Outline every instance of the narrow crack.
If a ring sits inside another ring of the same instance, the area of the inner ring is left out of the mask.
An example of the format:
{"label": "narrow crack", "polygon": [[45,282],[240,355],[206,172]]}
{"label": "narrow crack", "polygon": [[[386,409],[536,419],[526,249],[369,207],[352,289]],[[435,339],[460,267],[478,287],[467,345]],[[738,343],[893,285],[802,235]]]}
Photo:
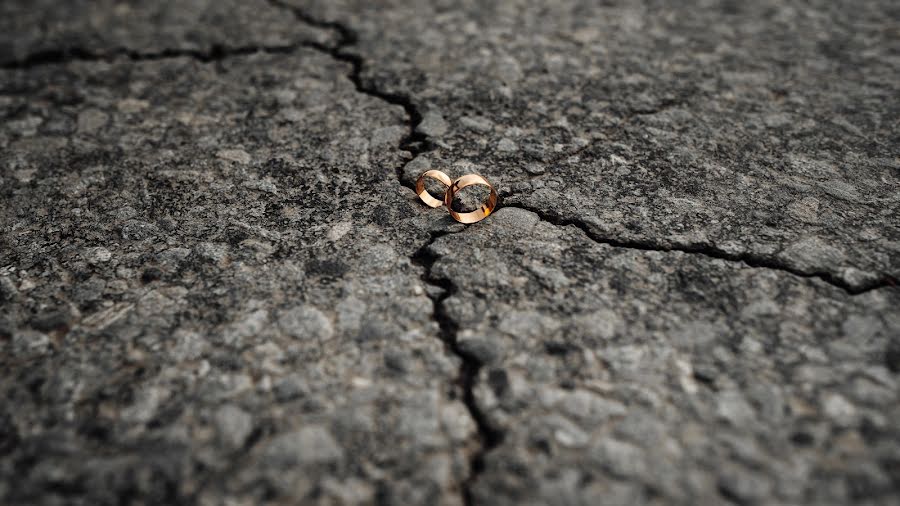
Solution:
{"label": "narrow crack", "polygon": [[[487,453],[502,442],[503,434],[489,423],[486,415],[479,407],[475,399],[474,390],[482,363],[473,355],[461,349],[457,340],[458,326],[446,312],[445,302],[454,292],[456,288],[450,280],[437,278],[432,275],[432,267],[438,258],[429,247],[439,238],[450,233],[449,231],[431,232],[428,241],[410,257],[411,262],[422,269],[421,280],[436,289],[427,293],[433,304],[433,318],[439,326],[439,337],[449,351],[460,359],[460,366],[456,382],[462,393],[462,401],[476,425],[478,431],[479,445],[470,457],[468,475],[461,488],[462,500],[465,505],[473,504],[472,488],[484,468],[484,458]],[[319,44],[310,44],[315,48],[351,65],[351,71],[348,77],[358,92],[375,97],[389,104],[402,106],[408,118],[408,133],[397,147],[410,153],[411,157],[396,168],[395,175],[399,184],[404,185],[403,171],[406,165],[422,154],[432,150],[434,146],[425,135],[416,130],[422,120],[422,114],[409,95],[387,92],[379,89],[372,83],[364,81],[362,75],[365,65],[364,57],[346,50],[358,43],[358,35],[342,23],[318,20],[296,7],[284,4],[279,0],[268,0],[271,4],[291,11],[299,21],[311,26],[335,31],[339,36],[338,44],[331,47]]]}
{"label": "narrow crack", "polygon": [[754,268],[763,268],[781,271],[803,278],[815,278],[841,289],[853,296],[884,288],[898,286],[898,279],[884,273],[881,278],[857,285],[853,285],[829,272],[821,271],[807,272],[785,264],[772,258],[748,253],[732,253],[707,245],[700,244],[678,245],[664,245],[648,240],[621,240],[599,236],[590,226],[582,221],[565,218],[518,202],[514,204],[506,204],[501,207],[518,208],[535,213],[542,220],[557,226],[573,226],[579,229],[593,242],[619,248],[645,251],[676,252],[701,255],[706,257],[733,262],[740,262]]}
{"label": "narrow crack", "polygon": [[347,48],[355,46],[358,42],[358,36],[353,30],[338,22],[325,21],[314,18],[298,7],[286,4],[279,0],[268,0],[273,6],[290,11],[298,20],[307,25],[326,30],[332,30],[338,34],[337,45],[331,46],[318,43],[309,43],[308,46],[328,54],[333,58],[351,64],[351,71],[348,77],[355,87],[357,92],[372,96],[390,104],[402,107],[408,118],[408,134],[400,141],[399,148],[410,153],[411,158],[398,166],[396,170],[396,178],[403,185],[402,171],[404,167],[422,153],[431,151],[434,147],[425,135],[416,130],[423,118],[421,113],[410,97],[405,94],[388,92],[377,88],[373,83],[364,81],[362,75],[365,65],[363,57],[358,54],[347,51]]}
{"label": "narrow crack", "polygon": [[256,53],[279,54],[292,54],[302,47],[311,47],[316,44],[309,42],[300,42],[294,44],[265,46],[261,45],[254,45],[234,47],[228,47],[220,45],[212,45],[209,50],[181,49],[165,49],[157,51],[142,52],[125,48],[116,48],[108,51],[98,52],[79,47],[41,51],[31,54],[20,60],[4,63],[0,67],[7,70],[26,69],[49,65],[60,64],[78,61],[93,62],[97,61],[112,62],[119,58],[126,58],[132,61],[151,61],[182,57],[188,57],[206,63],[224,60],[228,58]]}
{"label": "narrow crack", "polygon": [[436,240],[450,232],[432,232],[429,241],[411,257],[412,263],[423,268],[422,281],[438,289],[428,295],[434,305],[434,318],[439,326],[441,339],[449,351],[461,359],[457,383],[463,394],[463,402],[476,425],[478,431],[480,446],[470,457],[470,472],[462,487],[463,501],[465,505],[473,505],[474,501],[472,489],[479,476],[484,469],[484,459],[486,454],[501,443],[504,436],[503,432],[491,424],[486,415],[477,404],[474,391],[478,376],[483,364],[477,357],[461,348],[457,340],[458,324],[446,313],[445,301],[455,293],[456,289],[451,280],[433,276],[432,268],[438,257],[429,249]]}

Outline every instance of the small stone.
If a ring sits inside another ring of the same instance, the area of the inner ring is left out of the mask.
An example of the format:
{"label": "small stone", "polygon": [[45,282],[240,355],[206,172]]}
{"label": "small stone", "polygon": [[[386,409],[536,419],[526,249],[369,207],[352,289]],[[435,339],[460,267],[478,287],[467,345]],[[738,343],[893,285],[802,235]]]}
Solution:
{"label": "small stone", "polygon": [[168,396],[168,393],[157,387],[148,387],[138,392],[134,403],[122,410],[122,419],[135,424],[142,424],[148,422],[155,416],[158,411],[160,406]]}
{"label": "small stone", "polygon": [[381,243],[379,244],[373,244],[366,248],[364,255],[367,260],[367,266],[370,273],[384,273],[386,274],[394,272],[401,260],[399,254],[393,247],[388,244]]}
{"label": "small stone", "polygon": [[538,224],[540,219],[536,213],[523,209],[515,207],[503,207],[491,216],[496,226],[501,226],[511,230],[516,230],[523,231],[531,228]]}
{"label": "small stone", "polygon": [[770,496],[773,486],[771,480],[765,476],[747,469],[743,469],[733,465],[729,465],[719,470],[718,486],[720,490],[724,491],[726,496],[735,498],[739,503],[748,504],[756,503]]}
{"label": "small stone", "polygon": [[544,314],[534,311],[511,311],[499,322],[499,329],[504,332],[519,339],[525,339],[551,336],[559,328],[560,324],[557,320]]}
{"label": "small stone", "polygon": [[531,162],[525,165],[525,170],[528,174],[533,175],[540,175],[546,173],[546,165],[542,163],[535,162]]}
{"label": "small stone", "polygon": [[29,183],[33,180],[36,173],[36,169],[21,169],[14,172],[13,177],[19,182],[23,184]]}
{"label": "small stone", "polygon": [[717,405],[717,412],[719,416],[727,420],[737,427],[745,427],[754,420],[754,412],[752,408],[739,391],[726,391],[719,394]]}
{"label": "small stone", "polygon": [[554,439],[561,445],[568,448],[581,448],[587,445],[590,440],[589,434],[570,421],[562,417],[554,416],[549,420],[552,427]]}
{"label": "small stone", "polygon": [[221,159],[245,165],[249,165],[252,160],[250,154],[241,149],[225,149],[217,152],[216,156]]}
{"label": "small stone", "polygon": [[818,266],[832,264],[842,264],[847,260],[846,256],[842,250],[836,246],[827,243],[820,238],[813,236],[808,236],[800,239],[787,247],[784,253],[801,270],[805,272],[810,272],[816,270]]}
{"label": "small stone", "polygon": [[558,404],[559,410],[574,418],[585,420],[594,423],[598,423],[609,419],[613,417],[622,415],[627,412],[626,407],[620,402],[616,400],[606,398],[597,393],[582,389],[578,389],[573,391],[568,391],[563,394]]}
{"label": "small stone", "polygon": [[836,180],[831,180],[821,183],[822,189],[828,194],[834,197],[853,203],[859,203],[861,199],[861,195],[856,187],[844,181]]}
{"label": "small stone", "polygon": [[33,136],[44,121],[40,116],[28,116],[19,120],[17,120],[8,122],[8,127],[12,130],[23,136]]}
{"label": "small stone", "polygon": [[172,356],[178,360],[195,360],[201,358],[208,347],[205,339],[195,332],[182,329],[178,329],[172,334],[175,341],[175,345],[172,349]]}
{"label": "small stone", "polygon": [[447,133],[448,129],[447,123],[439,112],[431,111],[424,114],[422,120],[416,128],[417,132],[430,137],[440,137]]}
{"label": "small stone", "polygon": [[469,129],[483,134],[491,132],[493,128],[493,123],[488,118],[477,116],[465,116],[460,119],[461,124]]}
{"label": "small stone", "polygon": [[857,421],[857,409],[846,398],[839,394],[827,394],[822,401],[823,408],[826,415],[838,425],[843,427],[847,427],[855,425]]}
{"label": "small stone", "polygon": [[258,335],[265,329],[268,324],[269,318],[268,311],[261,309],[252,312],[231,324],[224,333],[225,342],[230,345],[236,344]]}
{"label": "small stone", "polygon": [[278,401],[283,402],[300,397],[308,393],[308,385],[299,375],[291,375],[277,382],[274,386],[273,391]]}
{"label": "small stone", "polygon": [[334,439],[330,432],[324,427],[316,425],[309,425],[292,432],[279,435],[270,441],[264,453],[264,457],[269,465],[280,466],[287,466],[324,464],[340,462],[344,456],[343,450]]}
{"label": "small stone", "polygon": [[223,260],[227,256],[228,250],[228,246],[225,244],[217,243],[201,242],[195,247],[195,251],[199,257],[216,262]]}
{"label": "small stone", "polygon": [[0,278],[0,302],[4,302],[13,300],[18,294],[18,290],[15,285],[15,283],[8,277],[4,276]]}
{"label": "small stone", "polygon": [[[15,355],[20,356],[28,356],[34,354],[41,354],[47,351],[51,345],[51,341],[48,335],[44,333],[31,330],[24,330],[13,333],[12,341],[12,350]],[[2,335],[3,331],[0,331],[0,335]]]}
{"label": "small stone", "polygon": [[117,107],[120,112],[127,113],[139,113],[144,111],[150,107],[150,103],[148,101],[134,98],[129,98],[118,101]]}
{"label": "small stone", "polygon": [[603,438],[595,447],[591,448],[591,457],[596,460],[598,464],[610,470],[614,475],[625,478],[647,475],[647,466],[641,449],[629,443],[608,438]]}
{"label": "small stone", "polygon": [[113,257],[110,251],[104,247],[96,247],[94,248],[90,248],[85,252],[84,256],[88,263],[92,264],[96,264],[103,263],[108,261]]}
{"label": "small stone", "polygon": [[252,416],[245,411],[238,407],[233,405],[226,405],[219,408],[214,415],[215,424],[218,430],[220,440],[230,449],[237,449],[242,448],[253,429],[253,423]]}
{"label": "small stone", "polygon": [[191,249],[180,247],[171,248],[159,253],[157,259],[161,265],[171,270],[173,270],[179,266],[191,253]]}
{"label": "small stone", "polygon": [[477,432],[477,426],[463,403],[455,402],[443,404],[441,411],[441,423],[452,439],[459,442],[466,440]]}
{"label": "small stone", "polygon": [[337,223],[331,227],[327,235],[330,241],[337,242],[348,233],[352,230],[352,222],[347,221],[343,221]]}
{"label": "small stone", "polygon": [[819,200],[811,196],[806,196],[799,200],[791,202],[787,207],[787,212],[793,217],[801,222],[813,224],[821,223],[821,217],[819,212],[820,208]]}
{"label": "small stone", "polygon": [[159,229],[154,225],[150,223],[138,220],[128,220],[122,228],[121,234],[123,239],[130,240],[144,240],[155,236]]}
{"label": "small stone", "polygon": [[108,115],[103,111],[96,109],[88,109],[81,112],[78,116],[77,123],[79,133],[92,134],[104,127],[108,122]]}
{"label": "small stone", "polygon": [[67,328],[70,324],[73,318],[70,309],[63,307],[58,309],[46,311],[32,318],[30,323],[32,327],[40,331],[49,332]]}
{"label": "small stone", "polygon": [[355,297],[349,297],[340,301],[336,306],[338,326],[341,332],[352,334],[357,332],[360,328],[362,319],[368,309],[366,302]]}
{"label": "small stone", "polygon": [[419,155],[408,163],[407,163],[403,169],[403,175],[406,183],[411,185],[415,183],[420,175],[433,167],[431,161],[426,155]]}
{"label": "small stone", "polygon": [[408,133],[406,127],[395,125],[393,126],[383,127],[375,130],[371,138],[370,143],[373,146],[397,146]]}
{"label": "small stone", "polygon": [[385,367],[392,372],[401,375],[409,371],[410,367],[411,357],[406,353],[402,351],[394,349],[388,349],[383,352],[383,358]]}
{"label": "small stone", "polygon": [[334,332],[332,324],[329,318],[317,308],[307,305],[303,305],[286,310],[282,312],[278,320],[278,324],[280,329],[287,334],[295,338],[307,340],[326,340],[331,338]]}
{"label": "small stone", "polygon": [[497,344],[492,339],[467,331],[461,331],[457,338],[457,343],[460,351],[475,358],[482,364],[489,364],[497,358],[499,352]]}
{"label": "small stone", "polygon": [[263,192],[272,194],[277,193],[278,189],[274,182],[271,178],[266,178],[262,179],[254,179],[242,182],[243,187]]}
{"label": "small stone", "polygon": [[593,340],[600,341],[608,340],[614,337],[616,333],[622,326],[621,317],[612,311],[606,310],[600,310],[578,315],[574,320],[576,325],[580,333]]}
{"label": "small stone", "polygon": [[518,148],[515,142],[508,138],[504,138],[499,141],[497,145],[497,149],[502,152],[506,152],[508,153],[517,151]]}

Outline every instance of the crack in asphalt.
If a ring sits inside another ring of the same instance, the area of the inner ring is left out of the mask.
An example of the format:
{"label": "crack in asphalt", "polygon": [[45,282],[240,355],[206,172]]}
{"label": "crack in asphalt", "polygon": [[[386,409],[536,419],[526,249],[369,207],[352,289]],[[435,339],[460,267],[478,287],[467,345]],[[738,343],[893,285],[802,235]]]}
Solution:
{"label": "crack in asphalt", "polygon": [[[437,240],[451,231],[431,232],[428,241],[410,257],[412,263],[422,268],[421,281],[438,289],[428,295],[433,305],[433,317],[439,328],[439,337],[449,351],[461,360],[456,382],[462,393],[462,401],[476,425],[479,438],[479,446],[471,455],[469,461],[469,472],[461,487],[462,500],[465,505],[473,504],[472,487],[484,468],[484,455],[502,442],[503,433],[489,423],[486,415],[479,407],[474,395],[474,390],[482,363],[473,355],[461,349],[457,342],[458,325],[446,312],[445,301],[457,290],[450,280],[432,276],[432,267],[438,258],[429,247]],[[353,30],[340,23],[316,19],[297,7],[285,4],[277,0],[268,0],[273,5],[291,11],[298,20],[311,26],[336,31],[339,37],[337,44],[333,46],[311,43],[311,47],[328,54],[333,58],[351,64],[351,71],[348,77],[358,92],[375,97],[390,104],[402,107],[408,118],[408,133],[400,142],[398,148],[410,153],[411,157],[396,168],[396,178],[401,185],[413,189],[413,185],[404,185],[403,169],[420,155],[432,150],[434,146],[425,135],[416,130],[424,117],[408,95],[388,92],[378,89],[373,83],[364,81],[362,75],[365,65],[364,57],[346,50],[358,43],[358,36]]]}
{"label": "crack in asphalt", "polygon": [[347,48],[355,46],[358,42],[358,36],[354,31],[340,23],[316,19],[297,7],[283,3],[279,0],[268,0],[273,6],[290,11],[299,21],[316,28],[335,31],[338,36],[338,42],[332,46],[314,42],[306,43],[307,46],[327,54],[333,58],[351,64],[351,71],[347,78],[354,84],[357,92],[372,96],[390,104],[402,107],[408,118],[408,134],[400,141],[399,148],[410,153],[411,158],[396,168],[397,179],[403,184],[402,171],[407,164],[421,154],[432,150],[434,146],[423,133],[416,131],[423,118],[418,108],[406,94],[388,92],[377,88],[374,84],[363,79],[362,74],[365,64],[363,57],[353,52],[348,52]]}
{"label": "crack in asphalt", "polygon": [[502,431],[490,423],[486,415],[478,405],[474,393],[479,373],[483,365],[480,359],[460,347],[457,339],[458,325],[446,312],[445,301],[455,293],[457,289],[450,279],[435,277],[432,272],[432,267],[439,257],[431,249],[432,244],[441,237],[452,233],[447,231],[431,232],[429,240],[411,257],[412,263],[423,268],[422,280],[427,284],[440,288],[440,293],[428,295],[434,305],[434,318],[439,326],[441,339],[449,351],[461,359],[460,369],[457,381],[463,395],[463,402],[474,421],[478,430],[480,446],[470,457],[470,472],[462,487],[463,500],[466,505],[474,504],[472,489],[479,476],[484,469],[484,456],[503,441],[504,435]]}
{"label": "crack in asphalt", "polygon": [[182,57],[189,57],[205,63],[214,62],[237,56],[248,55],[256,53],[279,54],[291,54],[303,47],[312,47],[317,44],[310,42],[300,42],[293,44],[268,46],[262,45],[254,45],[234,47],[228,47],[220,45],[212,45],[209,50],[178,49],[167,49],[151,52],[144,52],[122,48],[117,48],[109,51],[97,52],[77,47],[42,51],[31,54],[20,60],[1,64],[0,68],[8,70],[29,69],[41,66],[81,61],[92,62],[96,61],[111,62],[119,58],[126,58],[132,61],[151,61]]}
{"label": "crack in asphalt", "polygon": [[623,240],[599,236],[589,225],[582,221],[566,218],[518,202],[513,204],[506,204],[501,207],[517,208],[535,213],[540,219],[556,226],[573,226],[579,229],[593,242],[617,248],[647,251],[670,252],[679,252],[732,262],[739,262],[754,268],[762,268],[781,271],[803,278],[815,278],[845,291],[850,295],[858,295],[879,289],[898,286],[898,280],[887,274],[878,279],[858,285],[853,285],[829,272],[823,271],[804,271],[779,262],[772,258],[746,253],[731,253],[705,244],[667,245],[660,244],[647,240]]}

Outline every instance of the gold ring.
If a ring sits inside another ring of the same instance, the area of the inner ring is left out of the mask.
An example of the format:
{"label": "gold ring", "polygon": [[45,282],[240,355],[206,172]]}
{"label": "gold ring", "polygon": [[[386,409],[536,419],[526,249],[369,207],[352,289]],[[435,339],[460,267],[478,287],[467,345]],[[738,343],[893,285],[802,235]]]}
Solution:
{"label": "gold ring", "polygon": [[439,170],[428,170],[419,176],[416,183],[416,192],[420,199],[427,205],[433,208],[440,207],[444,202],[431,196],[425,188],[425,178],[429,177],[435,179],[440,182],[446,187],[451,186],[451,180],[445,173]]}
{"label": "gold ring", "polygon": [[[484,177],[474,174],[468,174],[457,179],[450,185],[445,195],[444,202],[452,217],[459,222],[469,224],[477,222],[488,216],[494,209],[498,201],[498,196],[494,188]],[[486,202],[478,209],[474,211],[465,213],[458,213],[452,209],[451,205],[457,193],[463,188],[477,184],[487,186],[490,190],[490,195]]]}

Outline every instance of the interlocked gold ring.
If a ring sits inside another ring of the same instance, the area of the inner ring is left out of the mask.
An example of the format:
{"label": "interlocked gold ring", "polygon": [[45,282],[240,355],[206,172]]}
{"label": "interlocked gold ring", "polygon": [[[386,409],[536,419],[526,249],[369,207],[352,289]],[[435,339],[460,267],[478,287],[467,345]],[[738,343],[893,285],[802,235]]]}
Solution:
{"label": "interlocked gold ring", "polygon": [[428,170],[419,176],[416,183],[416,192],[420,199],[427,205],[433,208],[440,207],[444,202],[431,196],[425,188],[425,179],[428,177],[435,179],[440,182],[446,187],[451,186],[451,179],[443,172],[439,170]]}
{"label": "interlocked gold ring", "polygon": [[[459,222],[469,224],[477,222],[488,216],[494,209],[498,201],[498,195],[493,187],[484,177],[474,174],[469,174],[460,177],[450,184],[444,198],[444,204],[453,218]],[[476,184],[487,186],[490,190],[490,195],[486,202],[478,209],[474,211],[465,213],[458,213],[452,209],[451,205],[457,193],[463,188]]]}

